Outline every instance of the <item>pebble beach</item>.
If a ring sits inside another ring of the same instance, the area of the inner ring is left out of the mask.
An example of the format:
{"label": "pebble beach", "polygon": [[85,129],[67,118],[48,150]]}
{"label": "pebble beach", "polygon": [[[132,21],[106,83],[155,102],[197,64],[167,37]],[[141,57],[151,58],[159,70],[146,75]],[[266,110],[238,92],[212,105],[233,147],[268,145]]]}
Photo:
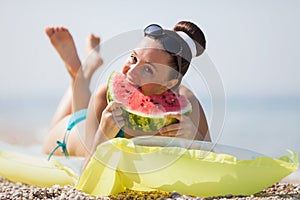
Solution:
{"label": "pebble beach", "polygon": [[131,200],[154,199],[167,200],[171,199],[184,200],[195,200],[234,199],[244,200],[267,199],[289,199],[293,200],[300,199],[300,184],[282,183],[277,183],[266,189],[256,194],[249,196],[234,196],[229,194],[225,196],[204,198],[199,197],[195,197],[177,193],[178,192],[166,192],[158,191],[150,192],[128,191],[114,195],[106,196],[92,196],[77,190],[72,186],[67,186],[61,187],[57,185],[47,188],[40,188],[16,182],[12,182],[0,176],[0,199],[3,200],[9,199],[20,200],[28,200],[26,199],[35,200],[47,199],[64,200],[70,199],[81,200],[117,200],[126,199]]}

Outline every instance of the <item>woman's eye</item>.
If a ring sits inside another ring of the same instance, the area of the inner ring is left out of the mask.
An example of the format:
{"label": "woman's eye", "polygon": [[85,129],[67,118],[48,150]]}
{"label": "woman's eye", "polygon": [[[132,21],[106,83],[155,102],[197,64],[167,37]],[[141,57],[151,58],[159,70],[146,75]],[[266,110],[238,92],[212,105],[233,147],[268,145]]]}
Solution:
{"label": "woman's eye", "polygon": [[151,68],[149,66],[145,66],[144,69],[145,71],[152,74],[153,73]]}
{"label": "woman's eye", "polygon": [[137,58],[133,55],[131,55],[129,61],[130,59],[130,63],[136,63],[137,62]]}

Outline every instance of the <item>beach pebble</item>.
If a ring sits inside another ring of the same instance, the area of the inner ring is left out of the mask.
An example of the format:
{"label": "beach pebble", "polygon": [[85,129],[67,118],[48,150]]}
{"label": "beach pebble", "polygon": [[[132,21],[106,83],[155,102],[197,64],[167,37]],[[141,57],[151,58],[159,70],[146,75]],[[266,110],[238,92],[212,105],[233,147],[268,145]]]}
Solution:
{"label": "beach pebble", "polygon": [[224,200],[228,199],[243,200],[270,200],[285,199],[294,200],[300,199],[300,184],[277,183],[262,191],[256,194],[248,196],[235,196],[230,194],[225,196],[203,198],[199,197],[194,197],[178,193],[179,192],[164,192],[160,191],[142,192],[129,190],[115,195],[111,195],[107,197],[101,196],[94,197],[85,193],[81,191],[76,190],[76,188],[72,186],[66,186],[60,187],[58,184],[48,188],[40,188],[24,184],[11,182],[0,176],[0,200],[7,200],[11,199],[18,200],[39,200],[43,199],[62,200],[72,199],[77,200],[119,200],[124,199],[141,200],[139,199],[148,200],[153,199],[166,200],[170,200],[174,199],[181,200]]}
{"label": "beach pebble", "polygon": [[74,199],[75,200],[79,200],[83,199],[80,195],[76,195]]}
{"label": "beach pebble", "polygon": [[172,199],[182,196],[177,192],[172,192],[170,196],[171,199],[172,197]]}
{"label": "beach pebble", "polygon": [[62,193],[59,199],[62,200],[66,200],[67,196],[63,193],[63,195]]}

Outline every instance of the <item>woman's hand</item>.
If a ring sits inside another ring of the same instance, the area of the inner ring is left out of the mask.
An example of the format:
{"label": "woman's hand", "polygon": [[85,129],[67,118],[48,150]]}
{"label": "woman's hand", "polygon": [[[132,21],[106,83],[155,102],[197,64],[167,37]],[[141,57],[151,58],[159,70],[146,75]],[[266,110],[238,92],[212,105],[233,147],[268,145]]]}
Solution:
{"label": "woman's hand", "polygon": [[102,143],[115,137],[120,130],[124,125],[125,124],[122,113],[122,104],[115,102],[110,102],[103,111],[101,117],[100,123],[93,142],[92,154],[94,153],[98,145]]}
{"label": "woman's hand", "polygon": [[103,111],[102,114],[100,123],[96,135],[99,134],[103,134],[107,139],[108,140],[114,138],[120,130],[124,125],[125,124],[122,113],[123,113],[122,106],[122,104],[120,103],[114,102],[110,102]]}
{"label": "woman's hand", "polygon": [[199,137],[198,130],[195,126],[191,119],[187,116],[177,112],[171,112],[167,113],[163,116],[170,118],[174,118],[178,120],[178,123],[172,124],[169,125],[164,127],[159,131],[159,135],[163,136],[174,137],[178,137],[193,140],[197,138],[195,137]]}
{"label": "woman's hand", "polygon": [[110,102],[103,111],[101,116],[101,120],[93,142],[93,145],[91,151],[87,157],[83,166],[84,170],[86,166],[89,161],[96,150],[98,145],[115,137],[120,130],[124,125],[125,124],[122,113],[122,104],[115,102]]}

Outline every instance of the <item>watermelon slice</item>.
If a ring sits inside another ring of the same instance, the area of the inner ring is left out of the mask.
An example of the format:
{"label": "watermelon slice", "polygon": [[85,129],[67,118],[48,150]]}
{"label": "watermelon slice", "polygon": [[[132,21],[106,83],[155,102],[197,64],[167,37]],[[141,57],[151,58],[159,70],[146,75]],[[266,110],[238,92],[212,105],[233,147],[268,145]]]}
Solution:
{"label": "watermelon slice", "polygon": [[110,76],[108,83],[107,96],[108,102],[114,101],[119,102],[123,104],[125,108],[124,109],[123,115],[125,122],[125,126],[131,129],[146,132],[150,132],[157,131],[163,127],[170,124],[178,122],[173,118],[167,118],[163,116],[167,112],[179,112],[186,115],[190,113],[192,109],[191,104],[185,96],[176,94],[175,92],[168,90],[161,94],[154,94],[147,96],[144,95],[140,89],[127,82],[126,77],[124,74],[117,72],[113,72]]}

